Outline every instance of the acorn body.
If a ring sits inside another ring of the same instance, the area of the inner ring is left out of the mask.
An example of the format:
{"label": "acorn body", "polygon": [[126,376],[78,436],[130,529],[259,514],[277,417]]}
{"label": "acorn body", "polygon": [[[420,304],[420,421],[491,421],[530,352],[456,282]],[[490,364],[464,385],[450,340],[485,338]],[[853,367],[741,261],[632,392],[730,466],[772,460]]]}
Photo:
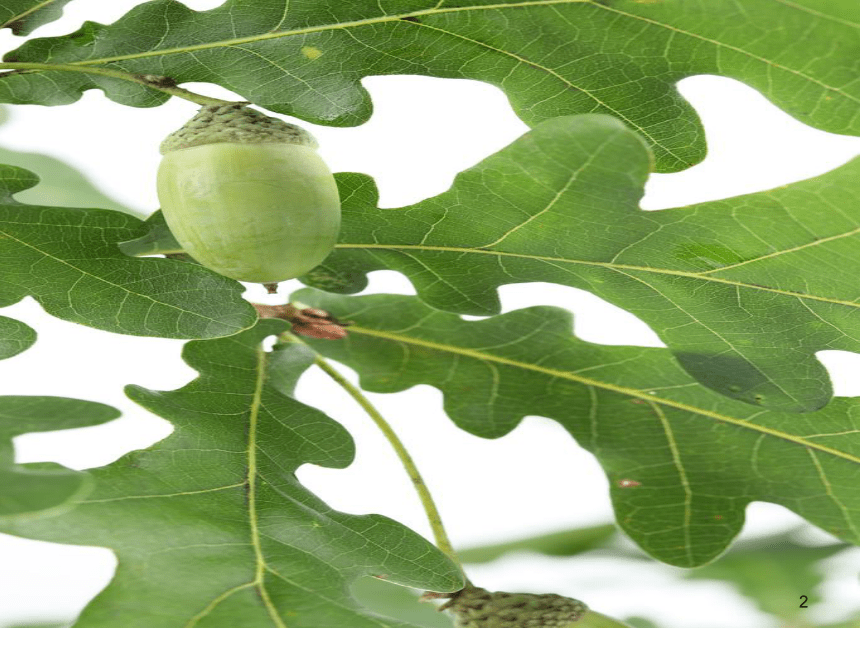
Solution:
{"label": "acorn body", "polygon": [[158,170],[157,186],[159,199],[166,223],[185,252],[201,264],[225,276],[246,282],[275,283],[300,276],[321,263],[334,247],[340,226],[340,202],[336,184],[331,172],[316,151],[314,139],[305,131],[241,105],[206,107],[181,130],[169,137],[162,146],[163,158]]}

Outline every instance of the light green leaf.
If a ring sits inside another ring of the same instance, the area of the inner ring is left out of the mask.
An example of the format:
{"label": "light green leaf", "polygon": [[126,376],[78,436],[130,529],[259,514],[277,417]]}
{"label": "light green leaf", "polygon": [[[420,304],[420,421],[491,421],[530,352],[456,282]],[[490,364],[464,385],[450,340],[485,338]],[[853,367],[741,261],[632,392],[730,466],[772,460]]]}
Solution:
{"label": "light green leaf", "polygon": [[201,376],[180,390],[164,393],[129,385],[126,392],[135,402],[175,423],[175,433],[149,449],[133,452],[108,466],[90,471],[96,486],[92,495],[63,516],[47,521],[0,522],[0,530],[42,540],[109,547],[120,560],[114,581],[84,611],[78,627],[375,627],[393,624],[366,612],[348,593],[349,584],[362,575],[377,575],[399,584],[437,591],[455,591],[463,585],[457,567],[423,538],[393,520],[377,515],[352,516],[331,509],[298,482],[293,471],[305,462],[340,469],[352,462],[354,445],[347,431],[322,413],[285,395],[284,371],[294,379],[314,361],[311,353],[299,344],[264,353],[261,341],[288,328],[284,321],[268,320],[249,330],[225,339],[186,344],[184,358]]}
{"label": "light green leaf", "polygon": [[[809,609],[822,600],[818,588],[825,578],[819,568],[825,559],[847,548],[844,544],[813,546],[801,544],[794,540],[792,531],[778,535],[741,542],[720,559],[704,567],[687,572],[686,577],[693,579],[710,579],[726,581],[734,586],[745,596],[753,600],[760,610],[780,618],[787,627],[812,626],[807,619]],[[802,595],[807,597],[806,608],[801,608]]]}
{"label": "light green leaf", "polygon": [[[0,165],[10,165],[27,168],[42,179],[39,183],[17,195],[16,200],[24,203],[42,206],[57,206],[98,208],[123,211],[134,214],[130,208],[108,197],[96,188],[79,170],[52,156],[36,153],[11,150],[0,147]],[[8,110],[0,105],[0,125],[6,126]]]}
{"label": "light green leaf", "polygon": [[130,215],[108,210],[39,207],[21,204],[13,199],[13,194],[36,185],[39,179],[28,171],[10,166],[0,166],[0,276],[0,306],[9,306],[29,294],[37,299],[47,312],[62,319],[118,333],[175,338],[206,338],[233,334],[254,324],[256,315],[252,307],[241,298],[242,288],[240,284],[197,265],[160,258],[138,259],[124,255],[117,247],[118,243],[140,236],[142,223]]}
{"label": "light green leaf", "polygon": [[371,577],[365,577],[357,580],[350,589],[358,602],[373,611],[384,616],[395,617],[401,621],[405,621],[413,625],[428,628],[453,628],[452,620],[444,613],[437,611],[435,604],[419,601],[419,594],[410,589]]}
{"label": "light green leaf", "polygon": [[10,28],[15,35],[26,36],[36,28],[60,18],[62,14],[62,8],[71,0],[0,0],[0,28]]}
{"label": "light green leaf", "polygon": [[522,551],[533,552],[553,556],[571,556],[586,552],[606,544],[610,538],[616,534],[616,529],[615,525],[610,524],[572,529],[515,540],[475,547],[458,551],[458,555],[463,563],[486,563],[508,554]]}
{"label": "light green leaf", "polygon": [[[821,411],[801,415],[763,409],[717,395],[692,380],[665,349],[603,346],[582,342],[571,335],[572,320],[569,312],[550,307],[527,308],[481,321],[467,322],[455,315],[434,310],[413,297],[384,295],[343,297],[307,289],[293,295],[295,300],[327,311],[342,320],[352,320],[348,338],[340,341],[306,340],[318,351],[357,370],[364,390],[395,393],[423,383],[443,391],[445,412],[458,426],[480,437],[497,438],[509,432],[527,415],[551,418],[564,425],[582,447],[593,453],[606,472],[618,523],[650,556],[683,568],[702,565],[721,554],[742,527],[746,506],[755,499],[783,505],[846,542],[860,543],[860,399],[836,398]],[[546,503],[574,506],[584,491],[557,491]]]}
{"label": "light green leaf", "polygon": [[339,175],[345,218],[337,251],[303,280],[310,285],[333,291],[354,292],[366,285],[366,272],[389,268],[407,274],[424,300],[438,309],[483,316],[498,312],[497,286],[510,283],[546,281],[585,289],[639,316],[657,332],[686,370],[704,384],[725,395],[769,408],[804,411],[820,408],[832,396],[828,374],[813,353],[827,349],[860,351],[860,271],[860,158],[823,176],[771,191],[663,211],[643,211],[638,207],[649,168],[649,153],[642,139],[608,116],[578,116],[547,120],[506,148],[458,176],[450,191],[406,208],[379,209],[373,180],[363,175]]}
{"label": "light green leaf", "polygon": [[31,40],[4,60],[61,66],[53,71],[16,70],[0,78],[0,102],[57,105],[76,101],[87,88],[102,88],[109,98],[129,106],[148,107],[163,103],[169,96],[143,84],[141,75],[166,76],[176,82],[215,82],[263,107],[318,123],[355,127],[371,115],[371,102],[360,82],[366,75],[415,74],[486,81],[504,89],[519,116],[531,125],[556,116],[578,113],[600,113],[619,117],[653,146],[660,171],[677,171],[699,162],[705,154],[704,136],[696,114],[674,89],[678,80],[701,73],[734,77],[764,92],[774,103],[811,126],[845,134],[860,134],[860,55],[860,32],[854,0],[830,0],[826,5],[770,0],[492,0],[361,0],[321,3],[311,0],[231,0],[212,10],[197,12],[174,0],[160,0],[139,5],[111,26],[88,22],[69,36]]}
{"label": "light green leaf", "polygon": [[120,243],[119,247],[122,252],[131,256],[141,256],[161,254],[176,254],[185,252],[168,227],[161,211],[158,210],[145,220],[140,230],[140,237]]}
{"label": "light green leaf", "polygon": [[119,411],[105,404],[64,398],[40,396],[0,396],[0,517],[17,516],[33,516],[49,509],[53,511],[70,503],[80,500],[90,488],[86,474],[50,463],[15,465],[12,438],[17,435],[35,432],[43,432],[96,425],[111,421],[119,416]]}

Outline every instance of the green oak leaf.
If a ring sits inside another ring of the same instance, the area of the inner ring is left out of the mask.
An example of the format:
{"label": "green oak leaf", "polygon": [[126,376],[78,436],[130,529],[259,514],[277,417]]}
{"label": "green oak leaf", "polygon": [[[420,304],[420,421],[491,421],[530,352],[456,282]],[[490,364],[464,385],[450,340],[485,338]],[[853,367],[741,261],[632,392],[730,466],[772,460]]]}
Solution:
{"label": "green oak leaf", "polygon": [[31,172],[11,166],[0,166],[0,291],[0,306],[9,306],[29,294],[37,299],[47,312],[62,319],[118,333],[175,338],[205,338],[229,335],[255,324],[256,315],[252,307],[241,298],[242,288],[240,284],[197,265],[160,258],[137,259],[123,254],[116,244],[139,236],[142,223],[131,215],[109,210],[64,208],[24,205],[11,196],[36,185],[39,179]]}
{"label": "green oak leaf", "polygon": [[531,126],[551,117],[577,113],[601,113],[621,118],[653,146],[660,171],[678,171],[699,162],[705,155],[704,133],[695,112],[674,88],[680,79],[699,74],[729,75],[758,89],[781,108],[813,127],[846,134],[860,134],[860,85],[860,29],[854,0],[830,0],[825,4],[779,0],[523,0],[359,0],[320,3],[315,0],[230,0],[214,9],[197,13],[176,0],[158,0],[140,5],[110,26],[87,21],[77,32],[61,37],[34,39],[4,58],[7,62],[55,64],[57,70],[14,70],[0,77],[0,102],[54,105],[75,102],[87,88],[101,88],[109,98],[126,105],[146,107],[162,104],[169,96],[145,84],[142,75],[165,76],[173,82],[214,82],[265,108],[324,125],[356,126],[369,118],[372,104],[360,81],[370,75],[414,74],[485,81],[505,90],[517,114]]}
{"label": "green oak leaf", "polygon": [[26,36],[38,27],[58,19],[62,14],[62,8],[71,0],[0,0],[0,28],[10,28],[15,35]]}
{"label": "green oak leaf", "polygon": [[66,398],[43,396],[0,396],[0,519],[15,516],[30,517],[51,509],[53,517],[54,511],[66,509],[69,504],[80,500],[89,491],[90,481],[86,474],[51,463],[15,465],[12,437],[27,433],[52,431],[96,425],[111,421],[119,416],[119,411],[105,404]]}
{"label": "green oak leaf", "polygon": [[[824,560],[848,548],[845,544],[814,546],[798,543],[794,538],[794,531],[778,535],[743,541],[735,546],[723,557],[704,567],[686,572],[686,577],[693,579],[710,579],[728,582],[744,595],[754,601],[760,610],[777,617],[788,627],[813,626],[807,620],[808,609],[822,600],[818,588],[824,580],[824,575],[819,569]],[[806,596],[806,608],[801,608],[802,596]]]}
{"label": "green oak leaf", "polygon": [[0,316],[0,360],[14,356],[22,352],[31,346],[36,341],[36,332],[24,323],[4,316]]}
{"label": "green oak leaf", "polygon": [[[347,338],[338,342],[306,339],[317,351],[358,371],[364,390],[395,393],[423,383],[442,390],[446,412],[456,425],[480,438],[503,437],[529,414],[554,419],[565,427],[582,447],[594,454],[607,474],[618,525],[651,556],[682,568],[700,566],[719,556],[743,527],[745,507],[755,499],[783,505],[844,541],[860,544],[860,399],[836,398],[822,410],[801,415],[765,409],[717,395],[691,379],[664,348],[597,346],[573,337],[571,313],[552,307],[533,307],[470,323],[453,314],[437,311],[412,296],[374,295],[349,298],[308,289],[293,294],[293,300],[328,311],[339,319],[353,321]],[[574,507],[581,491],[548,490],[541,503]]]}
{"label": "green oak leaf", "polygon": [[[14,436],[34,432],[44,432],[102,424],[119,416],[119,411],[104,404],[65,398],[44,396],[8,396],[0,396],[0,516],[37,514],[49,510],[53,513],[65,507],[69,502],[82,498],[88,490],[89,482],[86,474],[49,463],[16,465],[12,440]],[[15,356],[33,345],[36,339],[36,332],[26,324],[0,315],[0,360]]]}
{"label": "green oak leaf", "polygon": [[111,465],[89,471],[96,486],[88,499],[52,521],[2,521],[0,530],[40,540],[109,547],[117,554],[119,565],[113,582],[83,611],[78,627],[379,627],[394,623],[366,612],[348,593],[350,582],[363,575],[377,575],[399,584],[437,591],[455,591],[464,584],[456,566],[426,540],[393,520],[377,515],[353,516],[333,510],[300,484],[293,472],[305,462],[338,469],[348,466],[355,450],[349,433],[327,416],[285,394],[314,358],[302,345],[284,345],[271,352],[263,352],[262,341],[289,328],[284,321],[266,320],[251,329],[225,339],[188,342],[182,356],[201,376],[179,390],[164,393],[130,385],[126,390],[131,399],[175,424],[175,433],[150,448],[132,452]]}
{"label": "green oak leaf", "polygon": [[489,315],[499,310],[496,288],[507,283],[551,282],[584,289],[637,315],[659,335],[687,371],[704,384],[725,395],[770,408],[809,412],[824,405],[832,394],[828,373],[813,354],[826,348],[860,352],[860,203],[860,159],[819,177],[766,192],[660,211],[643,211],[638,206],[650,165],[648,148],[640,137],[609,116],[587,115],[547,120],[501,151],[459,175],[450,191],[411,206],[379,210],[375,185],[366,175],[339,174],[345,217],[337,250],[302,281],[329,291],[354,292],[365,287],[367,271],[393,269],[409,276],[422,299],[436,308],[464,314]]}

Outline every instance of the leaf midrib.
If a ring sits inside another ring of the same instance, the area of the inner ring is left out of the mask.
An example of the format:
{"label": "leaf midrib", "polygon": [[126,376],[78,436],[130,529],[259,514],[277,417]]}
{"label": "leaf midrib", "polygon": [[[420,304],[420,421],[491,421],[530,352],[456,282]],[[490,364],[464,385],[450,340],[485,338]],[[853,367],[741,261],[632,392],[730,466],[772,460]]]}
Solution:
{"label": "leaf midrib", "polygon": [[[500,4],[445,8],[438,5],[434,8],[357,20],[256,35],[210,42],[192,46],[153,50],[132,54],[71,62],[72,65],[85,66],[176,54],[181,54],[221,47],[227,47],[305,34],[373,25],[390,22],[402,21],[403,18],[429,16],[458,12],[517,9],[524,7],[580,4],[587,5],[631,19],[640,21],[720,47],[729,49],[770,66],[795,75],[803,79],[860,104],[860,98],[852,96],[841,89],[826,84],[802,72],[779,64],[735,46],[715,40],[650,19],[632,14],[589,0],[527,0],[516,4]],[[798,10],[795,6],[783,4],[784,6]]]}
{"label": "leaf midrib", "polygon": [[[95,274],[87,272],[71,262],[45,251],[40,248],[14,236],[7,230],[3,230],[1,234],[10,240],[30,249],[79,273],[83,277],[88,277],[120,290],[131,296],[135,296],[149,301],[154,305],[159,305],[202,320],[223,325],[225,324],[223,320],[210,317],[157,299],[151,296],[134,291],[123,285],[108,280]],[[41,294],[36,295],[34,291],[33,296],[41,301]]]}
{"label": "leaf midrib", "polygon": [[357,325],[350,325],[349,334],[356,333],[470,358],[489,363],[495,363],[539,373],[552,377],[563,379],[638,399],[656,405],[661,405],[752,430],[767,435],[860,464],[860,457],[809,441],[805,438],[794,436],[777,429],[735,418],[687,404],[653,395],[647,391],[622,386],[579,375],[572,372],[544,367],[506,358],[478,350],[406,336],[395,333],[371,329]]}
{"label": "leaf midrib", "polygon": [[[852,307],[860,308],[860,302],[844,300],[791,291],[706,275],[712,271],[698,273],[653,267],[547,256],[541,256],[471,247],[431,246],[384,244],[337,244],[336,249],[352,249],[356,250],[449,252],[461,254],[479,254],[547,262],[555,262],[604,268],[618,272],[632,271],[689,278],[768,292],[798,298],[825,302]],[[851,232],[851,235],[860,231],[859,229]]]}
{"label": "leaf midrib", "polygon": [[266,377],[266,353],[262,347],[258,347],[256,351],[257,361],[257,372],[249,419],[248,442],[248,505],[250,532],[256,560],[254,584],[267,611],[276,627],[282,628],[286,627],[271,599],[265,586],[265,572],[270,569],[266,563],[261,544],[256,500],[257,490],[257,433],[260,409],[262,405],[262,394]]}
{"label": "leaf midrib", "polygon": [[58,0],[42,0],[44,1],[16,15],[12,16],[0,26],[0,29],[9,27],[14,23],[36,12],[57,1]]}

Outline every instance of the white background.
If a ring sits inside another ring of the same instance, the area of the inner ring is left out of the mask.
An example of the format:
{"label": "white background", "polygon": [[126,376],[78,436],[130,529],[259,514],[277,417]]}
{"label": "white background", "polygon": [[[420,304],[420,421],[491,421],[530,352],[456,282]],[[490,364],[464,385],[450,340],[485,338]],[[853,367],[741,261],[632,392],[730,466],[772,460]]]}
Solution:
{"label": "white background", "polygon": [[[454,543],[461,547],[612,520],[606,481],[592,456],[578,447],[556,422],[530,417],[507,437],[493,441],[478,439],[455,428],[441,411],[441,394],[422,385],[398,395],[370,395],[413,452],[436,497]],[[376,111],[368,124],[347,130],[303,124],[320,139],[322,154],[334,171],[356,171],[371,174],[379,184],[383,208],[413,203],[447,190],[456,173],[473,165],[527,131],[498,89],[477,82],[404,76],[366,78]],[[109,403],[123,411],[123,418],[102,427],[19,437],[16,441],[19,461],[55,461],[79,469],[107,464],[129,450],[146,447],[171,432],[168,423],[135,406],[122,395],[122,386],[132,383],[163,390],[178,388],[196,375],[178,357],[183,342],[108,334],[49,317],[29,298],[0,312],[37,328],[40,340],[30,351],[0,363],[0,393],[69,396]],[[703,76],[684,80],[679,87],[704,120],[710,151],[707,161],[685,172],[651,177],[643,208],[660,209],[764,190],[827,172],[860,153],[860,139],[813,130],[776,109],[755,91],[733,80]],[[106,193],[138,214],[156,210],[155,181],[159,141],[193,115],[196,106],[176,98],[156,109],[131,109],[106,100],[100,91],[90,91],[76,104],[60,107],[14,106],[8,123],[0,129],[0,147],[51,154],[80,169]],[[679,581],[678,570],[663,564],[619,562],[591,556],[561,561],[539,556],[511,556],[491,565],[470,568],[471,579],[488,588],[562,593],[581,598],[595,609],[616,616],[640,615],[670,627],[756,627],[774,624],[722,582]],[[306,465],[298,471],[302,481],[334,507],[351,513],[384,513],[431,537],[414,492],[388,446],[351,400],[321,374],[309,373],[300,382],[299,397],[346,424],[357,440],[356,463],[341,472]],[[110,579],[115,560],[107,549],[62,546],[0,536],[0,625],[48,619],[70,620]],[[587,293],[555,284],[503,286],[501,293],[505,311],[535,304],[554,304],[576,312],[575,333],[590,342],[660,346],[655,334],[636,318]],[[830,561],[824,601],[808,611],[811,620],[836,620],[860,608],[858,548]],[[66,10],[64,19],[37,30],[36,36],[60,35],[78,28],[85,18],[109,24],[140,1],[75,0]],[[860,395],[860,356],[832,351],[818,354],[829,370],[839,395]],[[803,523],[782,507],[758,503],[751,505],[744,535],[763,535]],[[415,293],[403,276],[383,271],[373,275],[368,292]],[[221,98],[240,98],[215,86],[188,83],[187,88]],[[283,302],[283,296],[267,296],[259,285],[249,285],[247,298],[262,302]],[[811,528],[806,532],[811,543],[833,542],[825,533]],[[212,8],[220,1],[183,0],[194,9]],[[1,49],[13,49],[21,40],[5,32]],[[301,286],[282,284],[283,295]]]}

